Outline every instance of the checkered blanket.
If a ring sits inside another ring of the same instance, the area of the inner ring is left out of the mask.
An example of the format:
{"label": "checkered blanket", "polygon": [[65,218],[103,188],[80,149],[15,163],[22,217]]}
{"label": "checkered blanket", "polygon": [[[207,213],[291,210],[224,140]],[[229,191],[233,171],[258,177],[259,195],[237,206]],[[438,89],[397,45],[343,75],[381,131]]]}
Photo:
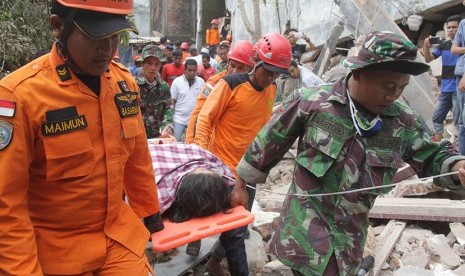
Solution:
{"label": "checkered blanket", "polygon": [[158,190],[158,195],[160,206],[160,212],[162,213],[168,209],[174,200],[176,190],[183,176],[199,168],[203,168],[215,171],[225,177],[229,185],[234,185],[234,175],[230,168],[225,165],[220,159],[208,151],[194,144],[168,143],[170,144],[158,144],[158,139],[157,141],[149,139],[149,147],[156,181]]}

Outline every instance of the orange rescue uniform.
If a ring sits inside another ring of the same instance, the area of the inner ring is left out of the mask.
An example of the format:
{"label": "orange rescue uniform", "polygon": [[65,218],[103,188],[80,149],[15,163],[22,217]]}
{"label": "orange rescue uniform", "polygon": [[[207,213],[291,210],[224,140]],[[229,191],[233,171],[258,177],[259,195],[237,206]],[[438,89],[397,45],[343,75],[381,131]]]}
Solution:
{"label": "orange rescue uniform", "polygon": [[203,107],[198,115],[195,131],[194,143],[208,150],[217,156],[235,172],[236,166],[247,149],[262,127],[267,123],[270,118],[273,105],[276,93],[276,87],[274,84],[260,91],[251,84],[248,74],[230,74],[219,80],[206,100]]}
{"label": "orange rescue uniform", "polygon": [[[131,75],[123,66],[112,62],[107,72],[100,76],[100,96],[98,97],[63,64],[54,45],[50,54],[33,61],[4,78],[0,83],[0,100],[16,102],[15,116],[0,117],[0,122],[14,126],[11,142],[0,153],[0,274],[28,275],[57,274],[79,274],[95,270],[104,265],[108,240],[114,240],[142,258],[150,234],[139,219],[159,212],[158,201],[150,154],[139,108],[123,111],[115,104],[115,95],[121,96],[122,91],[116,82],[123,81],[131,91],[138,91],[138,87]],[[131,207],[122,201],[123,186],[127,194]],[[139,100],[139,93],[134,93],[126,101]],[[120,111],[125,115],[137,113],[133,116],[120,117]]]}
{"label": "orange rescue uniform", "polygon": [[220,37],[219,30],[210,27],[210,28],[207,29],[206,34],[206,44],[210,46],[216,45],[220,43]]}
{"label": "orange rescue uniform", "polygon": [[198,115],[210,93],[218,81],[226,75],[227,75],[227,70],[219,73],[209,78],[204,86],[197,99],[196,105],[193,110],[191,114],[186,132],[186,136],[185,143],[193,143],[195,134],[195,127],[197,120]]}

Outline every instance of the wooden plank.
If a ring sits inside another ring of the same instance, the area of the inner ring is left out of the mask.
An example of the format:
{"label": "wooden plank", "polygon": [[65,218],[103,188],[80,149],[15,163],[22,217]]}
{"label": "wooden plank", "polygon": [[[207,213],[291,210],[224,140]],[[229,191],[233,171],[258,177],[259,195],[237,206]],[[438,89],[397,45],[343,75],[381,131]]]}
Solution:
{"label": "wooden plank", "polygon": [[374,266],[372,270],[372,275],[378,275],[384,262],[386,261],[395,245],[400,237],[402,232],[406,226],[406,222],[400,222],[391,220],[380,235],[376,246],[372,253],[375,259]]}
{"label": "wooden plank", "polygon": [[320,79],[324,72],[326,72],[329,66],[329,63],[331,56],[335,51],[335,49],[338,39],[343,31],[344,30],[344,26],[343,22],[341,22],[335,26],[332,30],[330,35],[326,42],[326,43],[314,67],[313,71],[318,77],[319,75]]}
{"label": "wooden plank", "polygon": [[378,197],[369,213],[369,218],[395,219],[406,220],[444,221],[449,222],[465,222],[465,202],[457,200],[441,199],[415,198],[386,198]]}

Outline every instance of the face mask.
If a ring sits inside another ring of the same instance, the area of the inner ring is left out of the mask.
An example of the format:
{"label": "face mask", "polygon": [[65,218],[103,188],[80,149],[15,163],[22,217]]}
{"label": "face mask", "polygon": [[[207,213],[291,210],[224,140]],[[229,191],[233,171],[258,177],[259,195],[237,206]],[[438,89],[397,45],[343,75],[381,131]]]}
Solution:
{"label": "face mask", "polygon": [[367,118],[363,116],[363,114],[357,110],[348,91],[347,92],[347,96],[348,96],[351,114],[352,119],[357,132],[360,136],[364,137],[368,137],[372,136],[376,134],[381,130],[382,124],[382,120],[379,116],[379,114],[372,120],[371,121],[367,120]]}

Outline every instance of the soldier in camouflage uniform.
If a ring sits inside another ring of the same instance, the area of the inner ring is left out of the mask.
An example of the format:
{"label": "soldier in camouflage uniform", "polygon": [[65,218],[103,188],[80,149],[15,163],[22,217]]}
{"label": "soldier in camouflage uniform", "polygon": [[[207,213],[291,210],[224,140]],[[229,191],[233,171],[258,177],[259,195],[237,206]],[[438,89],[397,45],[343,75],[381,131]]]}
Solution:
{"label": "soldier in camouflage uniform", "polygon": [[168,84],[160,78],[159,70],[164,58],[161,49],[154,45],[148,45],[143,48],[142,55],[142,76],[135,79],[140,89],[140,96],[141,102],[140,106],[147,136],[149,138],[167,137],[168,135],[172,135],[172,114],[173,114],[171,106],[172,103],[170,91]]}
{"label": "soldier in camouflage uniform", "polygon": [[435,184],[454,190],[462,190],[465,185],[465,157],[459,155],[454,147],[446,141],[439,143],[431,142],[424,123],[412,109],[397,101],[412,75],[417,75],[427,71],[429,67],[425,63],[414,62],[418,50],[410,41],[390,32],[373,32],[367,35],[364,45],[358,55],[345,60],[344,64],[352,70],[348,75],[334,84],[296,90],[288,99],[282,108],[259,133],[241,160],[236,169],[240,179],[235,184],[243,186],[247,183],[263,183],[271,169],[289,149],[295,140],[299,138],[293,181],[286,197],[276,230],[270,244],[270,251],[274,254],[297,275],[356,275],[361,261],[368,229],[368,213],[377,195],[389,191],[386,187],[367,191],[341,194],[333,193],[369,187],[380,187],[391,183],[393,176],[405,160],[421,177],[455,171],[459,174],[434,179]]}

